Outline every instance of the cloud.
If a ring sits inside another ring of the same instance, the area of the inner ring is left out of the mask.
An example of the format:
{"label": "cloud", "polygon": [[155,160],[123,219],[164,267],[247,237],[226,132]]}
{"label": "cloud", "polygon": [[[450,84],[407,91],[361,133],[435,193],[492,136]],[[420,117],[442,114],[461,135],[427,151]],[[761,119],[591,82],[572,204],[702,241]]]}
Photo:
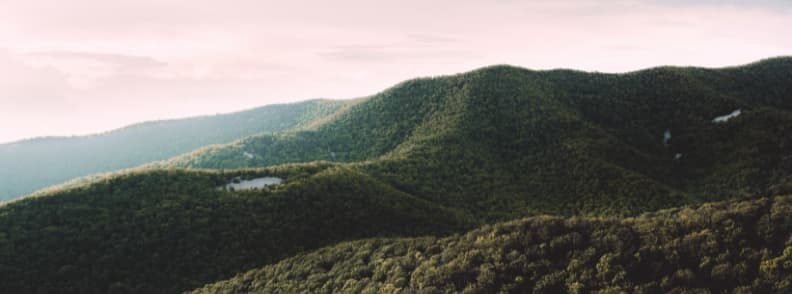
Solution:
{"label": "cloud", "polygon": [[409,38],[419,43],[426,43],[430,44],[441,43],[458,43],[462,41],[458,38],[446,35],[421,34],[409,34]]}
{"label": "cloud", "polygon": [[772,10],[781,9],[787,10],[792,9],[792,2],[785,0],[661,0],[663,1],[653,0],[652,3],[659,5],[684,6],[710,6],[721,7],[725,6],[740,7],[748,7],[762,9],[772,11]]}
{"label": "cloud", "polygon": [[35,67],[23,62],[19,56],[0,48],[0,142],[29,137],[33,134],[45,134],[46,130],[52,127],[46,117],[56,116],[61,113],[72,111],[72,105],[67,97],[72,90],[67,81],[69,75],[50,67]]}
{"label": "cloud", "polygon": [[64,51],[44,51],[42,52],[36,52],[28,53],[25,55],[36,57],[46,57],[58,59],[79,59],[96,61],[125,68],[145,68],[165,66],[168,64],[150,57],[107,53],[80,52]]}
{"label": "cloud", "polygon": [[432,49],[410,48],[382,46],[343,46],[334,48],[324,52],[320,52],[319,56],[329,59],[341,61],[370,62],[425,62],[429,61],[436,62],[446,62],[450,61],[476,57],[475,53],[466,50],[450,49]]}
{"label": "cloud", "polygon": [[63,96],[71,90],[67,81],[69,75],[51,67],[35,67],[27,64],[18,56],[4,49],[0,49],[0,85],[0,106],[6,109],[13,108],[15,112],[25,112],[34,109],[41,110],[56,109],[67,104]]}
{"label": "cloud", "polygon": [[324,59],[336,61],[365,62],[425,62],[429,61],[439,63],[476,58],[479,54],[471,50],[467,49],[462,39],[443,34],[408,34],[393,37],[393,42],[383,43],[354,43],[334,46],[317,52],[317,55]]}
{"label": "cloud", "polygon": [[778,0],[741,1],[577,0],[541,1],[441,1],[372,1],[360,0],[316,1],[303,0],[285,1],[236,0],[229,1],[153,0],[75,0],[64,6],[61,0],[27,0],[23,1],[0,1],[0,47],[10,49],[0,53],[0,133],[7,131],[6,124],[29,129],[28,135],[81,133],[105,130],[136,121],[231,111],[265,104],[319,97],[350,98],[372,94],[405,79],[455,73],[488,65],[505,63],[538,69],[561,67],[609,72],[622,72],[661,64],[712,66],[740,64],[775,55],[792,55],[792,38],[788,37],[792,21],[791,2]]}

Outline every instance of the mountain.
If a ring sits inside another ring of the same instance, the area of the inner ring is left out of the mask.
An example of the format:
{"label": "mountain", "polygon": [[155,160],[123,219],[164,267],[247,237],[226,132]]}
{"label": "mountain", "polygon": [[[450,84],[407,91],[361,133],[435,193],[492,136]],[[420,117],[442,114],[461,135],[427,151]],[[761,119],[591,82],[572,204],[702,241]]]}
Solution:
{"label": "mountain", "polygon": [[192,293],[789,293],[792,288],[792,195],[733,202],[725,202],[667,210],[626,219],[602,218],[565,218],[549,216],[535,217],[487,226],[464,234],[444,238],[430,237],[406,239],[370,239],[343,243],[293,257],[196,290]]}
{"label": "mountain", "polygon": [[[777,58],[739,67],[716,69],[661,67],[625,74],[601,74],[566,70],[536,71],[507,66],[494,66],[459,75],[408,81],[371,97],[311,130],[254,136],[229,144],[205,148],[154,166],[162,167],[224,168],[251,167],[318,160],[348,161],[397,188],[422,198],[451,206],[461,206],[491,220],[503,220],[533,213],[629,215],[653,209],[739,196],[777,194],[792,189],[791,136],[777,136],[792,132],[792,58]],[[717,117],[729,114],[740,109],[740,115],[724,122],[712,122]],[[666,131],[671,138],[664,143]]]}
{"label": "mountain", "polygon": [[[300,129],[251,136],[228,144],[206,147],[171,159],[53,189],[0,206],[0,287],[11,292],[177,292],[190,290],[304,253],[346,241],[383,237],[398,245],[416,242],[390,238],[452,235],[442,243],[464,256],[475,254],[475,239],[456,244],[452,236],[486,225],[549,213],[556,217],[528,219],[541,225],[561,222],[563,230],[574,231],[598,243],[594,253],[624,251],[609,232],[633,225],[618,218],[652,211],[719,200],[770,197],[792,194],[792,136],[785,136],[792,128],[792,58],[777,58],[739,67],[716,69],[662,67],[624,74],[587,73],[567,70],[537,71],[507,66],[489,67],[458,75],[411,80],[364,99],[354,101]],[[763,261],[778,257],[789,235],[782,225],[779,238],[759,239],[745,227],[744,242],[722,233],[733,255],[754,241]],[[639,257],[647,260],[646,277],[666,277],[668,270],[690,280],[688,267],[661,258],[670,249]],[[646,279],[607,274],[596,284],[586,276],[598,272],[581,271],[580,283],[592,288],[649,286]],[[671,238],[688,238],[668,222],[685,221],[685,211],[676,214],[661,212],[641,223]],[[435,277],[436,284],[464,289],[476,276],[465,274]],[[771,200],[710,204],[740,213],[743,206]],[[734,226],[725,220],[721,223],[707,223],[701,230],[730,229]],[[252,190],[236,189],[259,180],[276,184]],[[543,278],[548,265],[522,263]],[[721,257],[715,261],[756,261],[755,256]],[[622,261],[605,258],[602,271]],[[297,267],[283,276],[284,284],[301,270]],[[552,275],[546,283],[551,290],[559,284]],[[512,279],[510,271],[491,274]],[[566,279],[578,269],[556,275]],[[688,285],[672,281],[660,287]],[[540,277],[520,275],[528,282]],[[535,238],[555,237],[556,231]],[[635,234],[648,237],[654,234],[641,231]],[[405,287],[407,281],[394,283],[395,287]],[[271,286],[287,289],[288,285],[275,283]],[[365,240],[348,246],[367,245]],[[337,276],[359,275],[351,271]],[[549,262],[562,257],[547,256]]]}
{"label": "mountain", "polygon": [[0,145],[0,201],[30,193],[36,190],[74,178],[96,173],[112,171],[137,166],[148,162],[166,159],[191,150],[208,145],[226,143],[251,135],[263,132],[277,132],[304,126],[317,119],[330,115],[350,102],[323,100],[313,100],[300,103],[279,105],[271,105],[234,113],[174,120],[147,122],[100,134],[88,136],[39,138]]}

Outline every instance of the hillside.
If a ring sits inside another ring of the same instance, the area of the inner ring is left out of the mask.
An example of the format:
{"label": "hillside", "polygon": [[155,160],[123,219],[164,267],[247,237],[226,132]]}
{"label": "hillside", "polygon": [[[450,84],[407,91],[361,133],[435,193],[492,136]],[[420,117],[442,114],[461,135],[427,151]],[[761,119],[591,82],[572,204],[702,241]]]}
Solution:
{"label": "hillside", "polygon": [[[742,196],[776,194],[792,190],[792,136],[777,136],[792,132],[792,58],[777,58],[739,67],[716,69],[662,67],[625,74],[601,74],[564,70],[536,71],[506,66],[490,67],[459,75],[407,81],[371,97],[312,130],[254,136],[226,145],[213,146],[155,165],[161,167],[229,168],[267,166],[284,163],[323,160],[354,163],[383,181],[419,197],[448,205],[465,205],[492,220],[502,220],[534,213],[628,215],[663,207]],[[724,122],[713,122],[714,118],[731,113],[740,109],[740,115]],[[671,139],[663,140],[667,130]]]}
{"label": "hillside", "polygon": [[464,234],[445,238],[385,239],[371,239],[344,243],[286,259],[275,264],[241,274],[232,279],[205,286],[193,293],[735,293],[789,293],[792,289],[792,195],[735,202],[723,202],[663,211],[629,219],[536,217],[487,226]]}
{"label": "hillside", "polygon": [[[470,227],[471,223],[460,214],[397,190],[353,169],[331,164],[313,164],[231,172],[165,171],[134,172],[48,195],[26,198],[0,206],[0,289],[14,293],[42,291],[47,292],[104,293],[112,289],[125,288],[140,292],[178,292],[231,276],[240,271],[261,266],[308,249],[313,249],[340,241],[379,236],[410,236],[444,234]],[[272,188],[249,191],[228,191],[217,189],[237,177],[250,178],[264,175],[281,177],[286,182]]]}
{"label": "hillside", "polygon": [[235,113],[174,120],[147,122],[100,134],[90,136],[41,138],[0,145],[0,201],[27,194],[39,189],[81,176],[132,167],[149,162],[165,159],[208,145],[226,143],[251,135],[264,132],[276,132],[297,128],[308,124],[317,119],[330,115],[349,102],[322,100],[312,100],[294,104],[272,105]]}
{"label": "hillside", "polygon": [[[346,106],[293,130],[251,136],[226,145],[211,146],[162,162],[69,185],[0,205],[0,288],[13,292],[176,292],[190,290],[303,253],[345,241],[362,239],[430,236],[439,237],[468,231],[483,225],[546,214],[556,215],[495,226],[511,230],[523,223],[560,230],[520,239],[517,246],[577,231],[597,252],[626,252],[609,232],[629,229],[646,238],[663,233],[659,245],[676,246],[673,238],[687,238],[685,228],[709,230],[736,255],[746,246],[776,258],[789,236],[788,219],[779,219],[778,238],[760,239],[751,230],[752,210],[748,209],[742,230],[727,221],[685,224],[686,212],[663,212],[626,221],[616,217],[636,216],[649,211],[725,199],[787,195],[792,192],[792,136],[786,136],[792,128],[792,58],[779,58],[739,67],[719,69],[658,68],[625,74],[600,74],[565,70],[536,71],[506,66],[489,67],[458,75],[412,80]],[[619,272],[592,280],[590,271],[569,279],[578,269],[558,274],[560,280],[575,279],[593,289],[612,287],[706,287],[679,283],[648,285],[650,279],[680,270],[681,279],[689,276],[688,265],[665,260],[651,245],[638,261],[606,259],[605,263],[645,270],[646,276],[621,278]],[[455,242],[456,238],[364,241],[318,252],[352,250],[372,244],[414,244],[439,242],[461,256],[474,255],[476,242]],[[464,289],[476,275],[431,276],[427,271],[426,282],[440,289]],[[744,205],[765,207],[787,203],[787,198],[716,204],[741,216]],[[535,276],[520,275],[525,282],[544,276],[560,257],[552,255],[543,264],[515,263],[526,271],[537,271]],[[277,178],[280,184],[249,191],[224,188],[258,178]],[[756,256],[729,255],[712,261],[753,262]],[[239,287],[287,286],[291,273],[279,273],[287,284],[243,285]],[[553,290],[560,283],[551,275],[545,284]],[[488,287],[501,288],[508,283],[498,280]],[[513,280],[510,271],[492,274]],[[337,277],[367,273],[351,271]],[[786,204],[777,207],[786,214]]]}

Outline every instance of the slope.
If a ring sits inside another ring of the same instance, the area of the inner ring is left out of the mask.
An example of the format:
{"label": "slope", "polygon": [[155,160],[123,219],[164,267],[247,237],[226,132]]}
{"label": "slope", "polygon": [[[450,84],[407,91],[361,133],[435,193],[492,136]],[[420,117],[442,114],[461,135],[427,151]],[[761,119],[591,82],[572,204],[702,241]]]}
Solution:
{"label": "slope", "polygon": [[388,239],[373,239],[344,243],[297,256],[197,289],[195,293],[576,293],[788,293],[792,286],[792,195],[733,202],[714,203],[651,213],[631,219],[536,217],[488,226],[460,235],[444,238]]}
{"label": "slope", "polygon": [[306,125],[315,120],[333,114],[349,101],[312,100],[294,104],[272,105],[235,113],[175,120],[147,122],[100,134],[90,136],[41,138],[0,145],[0,201],[27,194],[35,190],[80,176],[132,167],[148,162],[165,159],[206,145],[226,143],[251,135],[263,132],[276,132],[295,128]]}
{"label": "slope", "polygon": [[[792,187],[791,136],[777,136],[792,131],[792,58],[775,58],[740,67],[715,69],[662,67],[624,74],[587,73],[567,70],[535,71],[506,66],[495,66],[453,76],[410,80],[373,96],[311,130],[249,137],[228,145],[213,146],[155,165],[161,167],[225,168],[267,166],[284,163],[323,160],[355,163],[373,176],[424,199],[452,206],[463,205],[490,220],[503,220],[527,214],[544,213],[629,215],[644,211],[690,203],[750,195],[788,193]],[[723,123],[712,122],[714,118],[740,109],[741,115]],[[667,130],[671,140],[662,139]]]}
{"label": "slope", "polygon": [[[0,286],[15,292],[104,292],[114,290],[175,292],[186,290],[302,252],[346,240],[386,236],[441,235],[468,230],[480,225],[545,213],[590,216],[631,215],[677,205],[755,194],[784,194],[790,186],[790,136],[783,136],[792,125],[789,107],[790,63],[788,59],[776,59],[742,67],[717,70],[662,68],[621,75],[558,71],[540,72],[505,66],[490,67],[460,75],[408,81],[309,125],[311,129],[255,136],[224,146],[207,148],[150,167],[211,167],[219,171],[139,169],[23,199],[0,207]],[[271,176],[285,178],[284,184],[257,191],[225,191],[217,189],[240,175],[244,178]],[[724,123],[712,123],[712,119],[742,106],[743,114]],[[270,166],[264,169],[222,170],[241,166]],[[673,139],[663,144],[663,131],[672,128]],[[278,165],[285,162],[335,160],[296,164]],[[674,159],[676,153],[685,153],[681,159]]]}
{"label": "slope", "polygon": [[[135,292],[180,292],[229,276],[242,270],[261,266],[307,249],[313,249],[340,241],[377,236],[411,236],[447,233],[471,226],[464,216],[394,189],[354,169],[327,163],[230,172],[186,171],[181,170],[133,172],[47,195],[26,198],[0,206],[0,288],[12,293],[43,292],[105,293],[112,290],[126,289]],[[219,188],[235,178],[253,178],[267,175],[281,177],[285,181],[278,186],[256,190],[228,191]]]}

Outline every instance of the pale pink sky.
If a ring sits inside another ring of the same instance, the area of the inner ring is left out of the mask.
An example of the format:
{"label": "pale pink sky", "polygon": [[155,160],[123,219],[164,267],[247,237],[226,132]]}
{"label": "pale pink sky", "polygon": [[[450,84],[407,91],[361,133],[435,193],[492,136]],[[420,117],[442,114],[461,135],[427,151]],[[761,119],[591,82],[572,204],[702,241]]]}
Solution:
{"label": "pale pink sky", "polygon": [[565,68],[611,72],[621,72],[659,65],[725,66],[745,63],[768,57],[792,54],[792,2],[783,0],[733,1],[569,0],[554,1],[464,0],[442,1],[412,0],[390,1],[357,0],[311,1],[91,0],[0,0],[0,143],[37,136],[82,134],[104,131],[139,121],[228,112],[262,105],[316,98],[351,98],[373,94],[400,81],[416,77],[456,73],[487,65],[504,63],[536,69]]}

